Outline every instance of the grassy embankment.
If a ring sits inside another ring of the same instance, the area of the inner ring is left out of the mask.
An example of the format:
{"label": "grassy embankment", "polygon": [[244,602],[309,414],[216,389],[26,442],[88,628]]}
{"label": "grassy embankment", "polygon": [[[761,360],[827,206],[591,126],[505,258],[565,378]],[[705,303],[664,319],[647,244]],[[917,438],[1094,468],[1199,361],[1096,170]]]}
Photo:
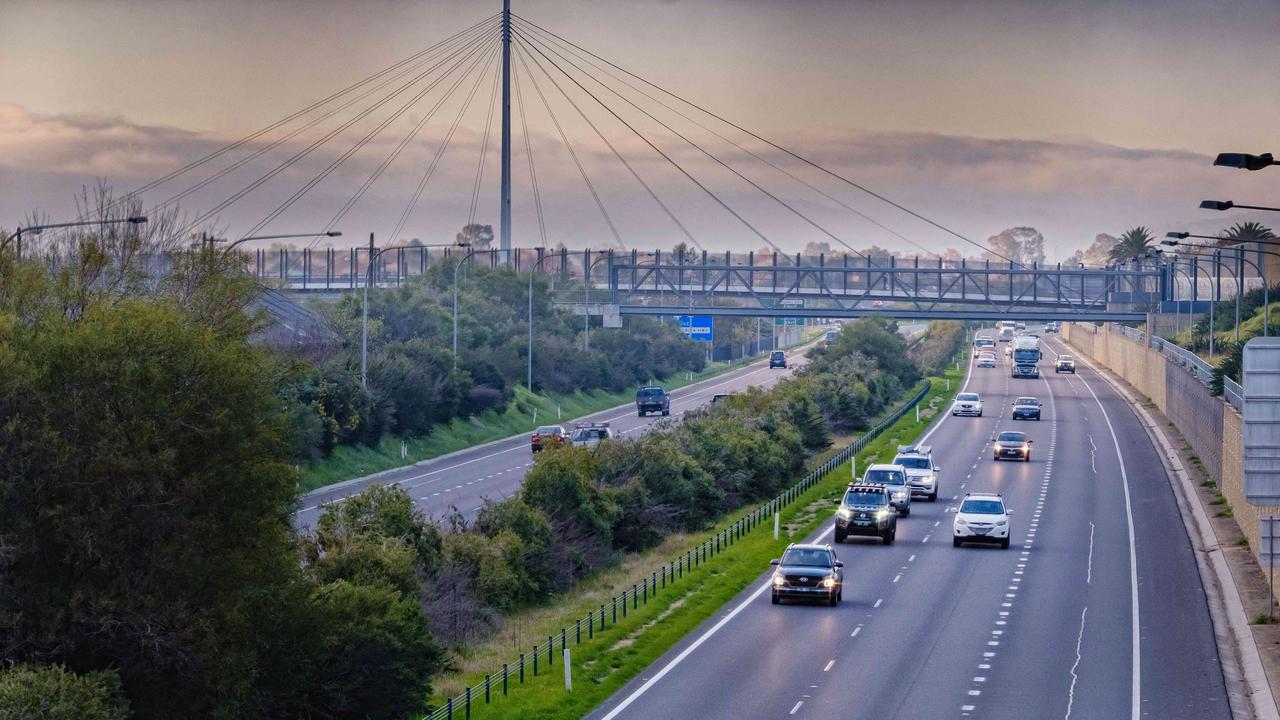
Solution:
{"label": "grassy embankment", "polygon": [[[503,412],[489,411],[470,418],[459,418],[436,428],[428,436],[404,439],[408,447],[408,458],[400,459],[400,437],[386,437],[376,446],[338,446],[329,457],[303,467],[298,487],[303,493],[328,485],[433,458],[488,442],[531,431],[538,424],[559,423],[629,403],[634,399],[634,390],[613,393],[602,390],[564,394],[535,394],[518,385],[515,397]],[[680,373],[661,382],[666,389],[673,390],[714,377],[765,357],[767,352],[729,362],[712,362],[700,373]],[[809,341],[826,330],[820,329],[804,335],[802,343]]]}
{"label": "grassy embankment", "polygon": [[[535,678],[529,665],[523,686],[511,670],[510,697],[502,698],[500,675],[493,677],[493,702],[485,706],[483,693],[474,696],[471,717],[481,719],[577,719],[611,695],[753,582],[788,543],[805,538],[833,516],[833,503],[847,483],[851,472],[847,463],[834,470],[782,511],[780,540],[774,541],[768,526],[757,527],[698,570],[672,582],[639,607],[596,633],[589,643],[585,627],[582,645],[572,645],[575,621],[605,603],[637,579],[740,518],[755,505],[725,513],[711,532],[670,536],[658,548],[626,558],[618,567],[599,574],[550,606],[522,611],[506,618],[502,631],[458,660],[456,672],[436,682],[437,702],[483,680],[485,671],[501,671],[502,663],[531,652],[534,643],[544,643],[539,675]],[[869,462],[890,461],[898,445],[913,441],[948,404],[963,381],[963,370],[953,369],[933,379],[931,390],[922,400],[919,421],[910,411],[857,456],[857,467],[865,468]],[[545,641],[568,626],[571,640],[573,693],[564,692],[562,664],[558,649],[553,668],[546,668]],[[814,467],[838,450],[814,459]],[[909,399],[918,387],[902,397]]]}

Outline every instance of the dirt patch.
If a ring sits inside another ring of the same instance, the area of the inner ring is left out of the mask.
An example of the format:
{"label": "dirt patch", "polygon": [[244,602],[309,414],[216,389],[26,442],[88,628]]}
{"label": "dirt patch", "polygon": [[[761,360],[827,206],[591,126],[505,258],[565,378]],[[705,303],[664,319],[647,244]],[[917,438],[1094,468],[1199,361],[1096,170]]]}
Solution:
{"label": "dirt patch", "polygon": [[608,649],[611,651],[619,650],[633,645],[638,638],[646,631],[666,618],[685,603],[689,596],[697,590],[687,593],[674,601],[657,616],[618,641]]}
{"label": "dirt patch", "polygon": [[793,537],[820,515],[827,515],[833,513],[834,504],[832,498],[823,498],[814,500],[801,509],[793,518],[784,525],[783,529],[789,538]]}

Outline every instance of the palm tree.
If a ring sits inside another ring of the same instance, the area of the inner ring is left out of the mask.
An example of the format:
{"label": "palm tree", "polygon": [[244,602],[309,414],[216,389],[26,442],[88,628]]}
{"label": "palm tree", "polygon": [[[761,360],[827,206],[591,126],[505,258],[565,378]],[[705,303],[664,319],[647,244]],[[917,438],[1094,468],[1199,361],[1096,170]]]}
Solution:
{"label": "palm tree", "polygon": [[1110,260],[1116,263],[1123,262],[1146,254],[1151,249],[1154,238],[1149,229],[1144,226],[1136,226],[1123,233],[1108,254]]}
{"label": "palm tree", "polygon": [[1230,245],[1240,242],[1245,242],[1261,240],[1272,240],[1277,238],[1271,229],[1255,221],[1239,222],[1219,234],[1219,245]]}

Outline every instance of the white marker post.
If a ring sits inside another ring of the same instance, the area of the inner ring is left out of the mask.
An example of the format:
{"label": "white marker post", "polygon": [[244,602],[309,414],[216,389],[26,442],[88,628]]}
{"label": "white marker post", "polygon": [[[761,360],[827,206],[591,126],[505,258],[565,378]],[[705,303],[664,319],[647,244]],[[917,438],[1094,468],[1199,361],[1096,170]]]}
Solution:
{"label": "white marker post", "polygon": [[565,688],[567,692],[572,692],[572,678],[570,656],[570,649],[566,646],[563,650],[563,658],[564,676]]}
{"label": "white marker post", "polygon": [[775,512],[774,524],[773,533],[773,538],[775,541],[779,539],[780,525],[780,512]]}
{"label": "white marker post", "polygon": [[920,420],[920,411],[918,403],[915,407],[915,421],[918,423]]}
{"label": "white marker post", "polygon": [[856,481],[857,480],[856,467],[856,455],[852,457],[850,462],[851,466],[851,478]]}

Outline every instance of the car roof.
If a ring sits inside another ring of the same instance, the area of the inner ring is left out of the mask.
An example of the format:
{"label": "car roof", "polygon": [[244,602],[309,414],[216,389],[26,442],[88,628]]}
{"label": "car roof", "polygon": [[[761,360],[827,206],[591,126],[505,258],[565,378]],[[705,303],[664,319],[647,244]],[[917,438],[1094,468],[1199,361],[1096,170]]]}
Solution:
{"label": "car roof", "polygon": [[933,447],[929,445],[899,445],[896,452],[900,455],[930,455]]}
{"label": "car roof", "polygon": [[1013,436],[1017,436],[1026,439],[1026,433],[1019,431],[1001,431],[998,435],[998,437]]}
{"label": "car roof", "polygon": [[906,470],[901,465],[892,463],[876,463],[868,466],[867,470]]}
{"label": "car roof", "polygon": [[1024,401],[1033,401],[1037,403],[1040,401],[1032,396],[1023,396],[1015,399],[1015,404],[1020,403]]}
{"label": "car roof", "polygon": [[830,551],[832,549],[829,545],[812,543],[793,543],[787,547],[788,550],[792,549],[811,550],[826,550]]}
{"label": "car roof", "polygon": [[535,432],[542,434],[543,433],[564,432],[564,427],[557,425],[544,425],[537,428]]}
{"label": "car roof", "polygon": [[882,484],[854,482],[847,485],[847,490],[876,491],[880,491],[882,492],[886,490],[886,486]]}

